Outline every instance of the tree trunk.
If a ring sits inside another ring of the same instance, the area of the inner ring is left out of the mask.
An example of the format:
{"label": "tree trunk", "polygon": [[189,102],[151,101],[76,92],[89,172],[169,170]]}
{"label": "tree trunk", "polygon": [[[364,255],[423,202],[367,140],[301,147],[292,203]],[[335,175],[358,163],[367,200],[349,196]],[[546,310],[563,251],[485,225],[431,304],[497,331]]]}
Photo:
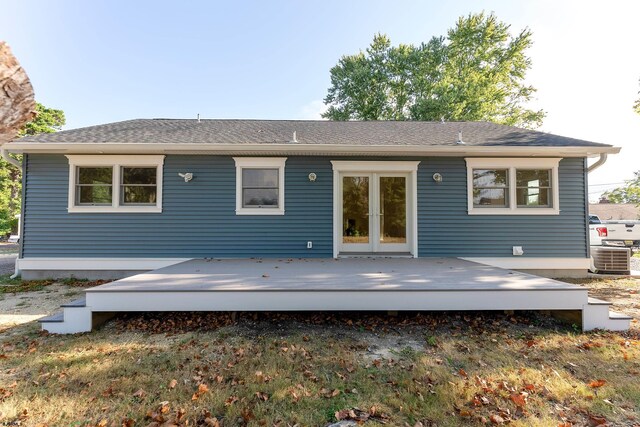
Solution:
{"label": "tree trunk", "polygon": [[26,73],[12,53],[8,45],[4,42],[0,41],[0,145],[13,140],[24,125],[35,117],[35,110],[36,106],[33,88]]}

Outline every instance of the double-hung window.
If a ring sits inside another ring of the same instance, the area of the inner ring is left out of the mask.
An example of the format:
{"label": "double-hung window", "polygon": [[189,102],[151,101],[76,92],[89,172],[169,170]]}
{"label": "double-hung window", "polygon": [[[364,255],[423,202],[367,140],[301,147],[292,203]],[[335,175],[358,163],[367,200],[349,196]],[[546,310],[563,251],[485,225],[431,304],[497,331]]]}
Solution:
{"label": "double-hung window", "polygon": [[559,214],[559,192],[558,167],[560,158],[466,158],[467,168],[468,203],[468,213],[475,215],[529,215],[533,214],[554,215]]}
{"label": "double-hung window", "polygon": [[286,158],[259,158],[235,157],[236,169],[236,215],[284,215],[284,169]]}
{"label": "double-hung window", "polygon": [[68,155],[69,163],[69,196],[68,211],[73,213],[86,212],[162,212],[162,173],[164,156],[152,155],[127,156],[117,155]]}

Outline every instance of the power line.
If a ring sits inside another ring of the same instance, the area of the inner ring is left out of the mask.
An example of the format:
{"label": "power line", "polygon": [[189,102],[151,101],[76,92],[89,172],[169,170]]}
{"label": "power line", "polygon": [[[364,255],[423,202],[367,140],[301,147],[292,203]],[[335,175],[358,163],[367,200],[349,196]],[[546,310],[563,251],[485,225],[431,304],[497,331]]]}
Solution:
{"label": "power line", "polygon": [[616,182],[618,183],[614,183],[598,184],[589,184],[589,187],[598,186],[618,185],[620,185],[627,184],[624,182]]}

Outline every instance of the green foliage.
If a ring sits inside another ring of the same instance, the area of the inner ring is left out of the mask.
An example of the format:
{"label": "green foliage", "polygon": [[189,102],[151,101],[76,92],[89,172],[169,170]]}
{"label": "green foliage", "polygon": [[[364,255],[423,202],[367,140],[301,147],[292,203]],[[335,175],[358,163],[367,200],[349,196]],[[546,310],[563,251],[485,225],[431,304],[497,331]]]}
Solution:
{"label": "green foliage", "polygon": [[44,133],[51,133],[59,131],[66,122],[65,113],[61,110],[49,108],[37,102],[36,107],[37,116],[34,120],[26,124],[19,134],[20,137],[24,136],[33,135]]}
{"label": "green foliage", "polygon": [[[0,159],[0,236],[6,235],[17,230],[17,221],[15,217],[20,211],[22,186],[21,181],[21,171],[11,165],[3,159]],[[35,135],[41,133],[50,133],[59,131],[66,121],[64,111],[48,108],[37,102],[36,109],[37,115],[34,120],[26,124],[19,134],[19,136]],[[20,160],[22,156],[13,156]]]}
{"label": "green foliage", "polygon": [[534,111],[524,107],[536,91],[533,87],[523,83],[531,62],[524,52],[532,45],[531,33],[527,28],[514,37],[509,34],[509,26],[501,22],[492,14],[479,13],[459,18],[454,28],[449,30],[446,37],[435,37],[419,46],[407,45],[392,46],[387,35],[377,34],[366,51],[353,55],[343,56],[331,70],[331,86],[324,101],[329,107],[323,117],[333,120],[412,120],[487,121],[525,127],[540,127],[545,114],[542,110]]}
{"label": "green foliage", "polygon": [[631,180],[625,181],[625,186],[617,188],[613,190],[604,193],[602,197],[614,203],[632,203],[640,206],[640,170],[639,170],[634,173],[635,177]]}

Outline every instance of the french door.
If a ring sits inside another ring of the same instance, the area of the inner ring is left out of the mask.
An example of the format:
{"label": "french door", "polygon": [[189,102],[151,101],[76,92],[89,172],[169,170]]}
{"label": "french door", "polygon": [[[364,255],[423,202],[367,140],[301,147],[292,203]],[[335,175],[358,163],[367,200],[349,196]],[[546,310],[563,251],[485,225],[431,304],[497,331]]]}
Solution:
{"label": "french door", "polygon": [[408,212],[410,207],[407,189],[411,174],[384,172],[376,173],[344,172],[340,174],[340,195],[341,207],[340,212],[341,234],[339,244],[340,253],[410,253]]}

